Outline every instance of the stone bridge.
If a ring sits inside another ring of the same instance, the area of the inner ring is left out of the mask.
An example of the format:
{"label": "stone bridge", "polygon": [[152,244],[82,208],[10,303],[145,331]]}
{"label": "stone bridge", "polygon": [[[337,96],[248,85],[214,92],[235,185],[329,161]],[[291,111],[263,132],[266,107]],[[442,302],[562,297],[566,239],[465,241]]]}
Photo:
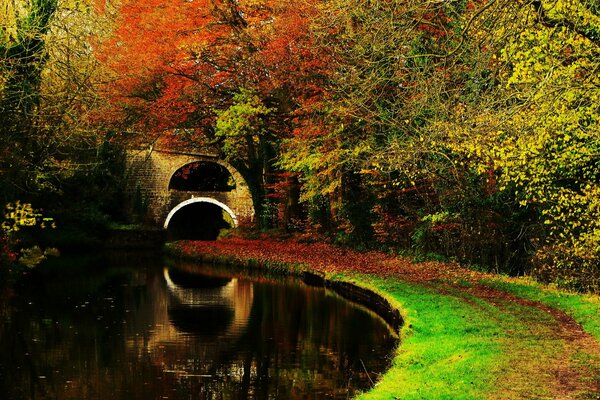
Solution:
{"label": "stone bridge", "polygon": [[[197,154],[153,149],[128,151],[126,160],[129,182],[126,193],[132,204],[131,209],[135,209],[134,202],[142,202],[146,218],[151,220],[155,225],[167,229],[177,213],[193,204],[202,204],[215,206],[228,214],[234,226],[252,221],[254,217],[254,209],[250,191],[247,184],[239,172],[228,163],[212,154]],[[201,226],[203,217],[194,222]]]}

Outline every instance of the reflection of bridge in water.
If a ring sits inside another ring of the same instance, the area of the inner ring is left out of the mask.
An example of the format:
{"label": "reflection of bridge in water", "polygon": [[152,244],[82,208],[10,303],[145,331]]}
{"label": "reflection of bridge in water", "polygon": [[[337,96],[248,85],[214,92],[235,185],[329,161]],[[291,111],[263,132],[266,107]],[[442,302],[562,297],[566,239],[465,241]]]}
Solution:
{"label": "reflection of bridge in water", "polygon": [[[130,339],[129,348],[143,350],[144,355],[150,357],[153,364],[160,365],[163,371],[173,373],[179,376],[211,376],[229,356],[238,339],[246,332],[254,299],[252,283],[234,278],[227,278],[197,273],[192,273],[170,268],[163,268],[164,281],[154,289],[164,294],[155,293],[161,300],[154,304],[154,328],[146,338]],[[143,339],[143,344],[138,341]]]}
{"label": "reflection of bridge in water", "polygon": [[[230,340],[243,333],[248,324],[253,300],[252,283],[240,281],[236,278],[226,278],[203,275],[191,274],[177,270],[164,268],[163,272],[166,283],[173,300],[170,305],[169,312],[172,323],[179,326],[182,331],[186,331],[185,327],[191,325],[200,328],[188,333],[199,335],[208,330]],[[212,340],[219,339],[214,336]]]}
{"label": "reflection of bridge in water", "polygon": [[262,278],[236,278],[217,268],[182,262],[149,274],[143,298],[148,300],[146,310],[136,329],[129,332],[127,342],[128,351],[136,363],[148,364],[164,385],[198,394],[200,398],[303,398],[304,394],[341,393],[345,397],[356,388],[369,388],[369,371],[382,372],[387,364],[387,357],[396,344],[390,329],[377,318],[321,288],[313,288],[294,281],[275,282]]}

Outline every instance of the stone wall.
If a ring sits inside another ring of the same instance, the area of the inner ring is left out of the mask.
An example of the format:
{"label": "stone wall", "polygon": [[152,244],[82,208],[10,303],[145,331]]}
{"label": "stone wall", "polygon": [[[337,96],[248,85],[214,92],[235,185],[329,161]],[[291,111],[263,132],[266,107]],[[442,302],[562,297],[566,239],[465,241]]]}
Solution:
{"label": "stone wall", "polygon": [[[192,154],[149,149],[150,150],[132,150],[127,152],[127,172],[128,182],[126,193],[129,200],[128,209],[132,214],[135,208],[134,204],[136,196],[140,196],[142,201],[147,207],[147,218],[157,226],[162,227],[171,210],[183,202],[193,198],[211,198],[228,206],[235,215],[238,221],[243,223],[254,219],[254,209],[250,192],[247,184],[239,172],[228,163],[211,154]],[[235,189],[229,192],[194,192],[169,190],[169,185],[171,178],[176,171],[185,165],[198,161],[211,162],[221,165],[229,171],[235,181]]]}

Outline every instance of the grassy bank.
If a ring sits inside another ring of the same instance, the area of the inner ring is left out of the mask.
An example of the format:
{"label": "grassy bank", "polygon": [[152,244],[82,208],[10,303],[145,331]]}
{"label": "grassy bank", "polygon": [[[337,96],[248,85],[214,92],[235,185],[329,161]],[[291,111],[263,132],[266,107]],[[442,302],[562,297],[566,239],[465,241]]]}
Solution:
{"label": "grassy bank", "polygon": [[[596,399],[600,393],[598,389],[600,365],[597,348],[570,348],[570,338],[553,330],[558,328],[552,316],[542,309],[506,300],[496,303],[442,281],[427,287],[390,277],[380,278],[354,275],[356,284],[372,288],[397,303],[406,322],[402,332],[402,341],[392,367],[374,390],[363,395],[360,399],[481,399],[570,398],[565,388],[558,388],[548,382],[549,377],[560,378],[560,364],[571,363],[579,376],[572,375],[573,382],[561,382],[570,385],[573,398]],[[576,295],[571,297],[579,299],[577,312],[596,313],[597,324],[597,303]],[[563,358],[569,352],[571,360]]]}
{"label": "grassy bank", "polygon": [[400,310],[405,322],[401,330],[402,341],[390,369],[379,381],[375,388],[359,397],[366,399],[495,399],[562,398],[597,399],[600,395],[600,345],[598,341],[599,298],[563,292],[526,281],[512,280],[471,271],[452,264],[434,263],[420,263],[375,252],[359,253],[322,244],[302,244],[294,242],[252,241],[236,239],[216,242],[185,242],[172,245],[169,251],[190,257],[207,256],[250,263],[253,267],[282,269],[286,265],[295,273],[308,269],[325,275],[328,279],[351,282],[375,291]]}
{"label": "grassy bank", "polygon": [[354,275],[352,281],[360,286],[368,287],[390,299],[398,306],[405,320],[401,333],[401,344],[394,359],[392,368],[382,377],[375,389],[359,397],[365,399],[419,398],[434,399],[454,398],[473,399],[482,398],[493,389],[495,366],[501,361],[498,356],[501,352],[501,343],[497,340],[488,340],[488,338],[501,336],[502,332],[498,324],[491,323],[484,309],[474,309],[468,304],[452,296],[440,294],[434,289],[408,284],[389,278],[378,279]]}

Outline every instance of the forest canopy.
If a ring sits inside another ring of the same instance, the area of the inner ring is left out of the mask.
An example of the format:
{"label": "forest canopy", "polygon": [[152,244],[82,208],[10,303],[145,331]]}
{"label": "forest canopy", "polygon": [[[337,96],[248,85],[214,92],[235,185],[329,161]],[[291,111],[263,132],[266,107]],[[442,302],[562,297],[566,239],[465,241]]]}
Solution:
{"label": "forest canopy", "polygon": [[121,0],[3,1],[0,40],[0,141],[2,184],[18,199],[24,191],[60,190],[63,181],[91,160],[82,158],[82,147],[95,150],[106,141],[128,147],[155,145],[193,149],[210,147],[237,168],[250,184],[259,224],[359,247],[406,248],[420,257],[432,253],[508,273],[532,273],[539,278],[581,290],[600,290],[600,189],[599,184],[600,53],[600,7],[595,0],[300,0]]}

